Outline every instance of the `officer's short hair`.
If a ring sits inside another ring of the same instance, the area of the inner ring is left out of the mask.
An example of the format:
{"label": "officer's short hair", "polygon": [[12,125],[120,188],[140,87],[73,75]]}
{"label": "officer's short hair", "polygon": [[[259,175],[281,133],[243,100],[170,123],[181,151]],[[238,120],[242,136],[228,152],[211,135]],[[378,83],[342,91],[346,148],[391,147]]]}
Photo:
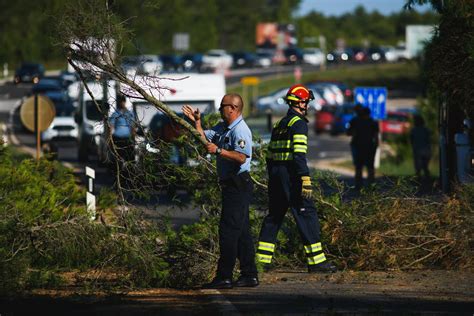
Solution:
{"label": "officer's short hair", "polygon": [[236,105],[239,112],[242,112],[243,110],[244,104],[242,98],[239,94],[235,93],[231,93],[226,95],[232,97],[232,99],[236,101],[234,105]]}

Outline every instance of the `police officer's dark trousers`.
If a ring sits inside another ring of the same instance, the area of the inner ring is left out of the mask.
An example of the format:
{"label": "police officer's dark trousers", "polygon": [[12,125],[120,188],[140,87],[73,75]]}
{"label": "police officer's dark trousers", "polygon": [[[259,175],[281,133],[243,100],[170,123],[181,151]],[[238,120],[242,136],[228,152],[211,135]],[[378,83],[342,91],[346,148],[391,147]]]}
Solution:
{"label": "police officer's dark trousers", "polygon": [[268,169],[269,175],[269,214],[265,217],[260,234],[257,255],[258,261],[265,263],[270,263],[275,250],[276,237],[288,209],[290,209],[295,220],[305,249],[308,265],[312,265],[320,263],[326,260],[320,241],[320,230],[319,221],[316,210],[312,201],[301,197],[301,181],[299,177],[292,177],[284,163],[273,163]]}
{"label": "police officer's dark trousers", "polygon": [[241,276],[256,277],[257,271],[255,263],[255,250],[252,237],[250,232],[249,215],[249,206],[252,196],[253,184],[248,172],[244,172],[227,180],[221,181],[222,193],[222,211],[219,228],[219,235],[220,257],[218,262],[217,273],[216,277],[220,279],[231,279],[237,257],[240,263]]}

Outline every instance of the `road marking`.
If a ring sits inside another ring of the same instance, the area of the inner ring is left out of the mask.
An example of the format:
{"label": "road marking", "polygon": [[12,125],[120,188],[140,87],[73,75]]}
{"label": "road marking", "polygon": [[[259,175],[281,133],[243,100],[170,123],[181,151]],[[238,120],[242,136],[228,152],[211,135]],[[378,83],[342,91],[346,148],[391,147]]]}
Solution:
{"label": "road marking", "polygon": [[235,315],[241,315],[238,311],[236,307],[219,291],[215,289],[202,289],[201,292],[209,296],[210,300],[211,298],[212,303],[216,304],[220,313],[223,314],[228,315],[226,314]]}

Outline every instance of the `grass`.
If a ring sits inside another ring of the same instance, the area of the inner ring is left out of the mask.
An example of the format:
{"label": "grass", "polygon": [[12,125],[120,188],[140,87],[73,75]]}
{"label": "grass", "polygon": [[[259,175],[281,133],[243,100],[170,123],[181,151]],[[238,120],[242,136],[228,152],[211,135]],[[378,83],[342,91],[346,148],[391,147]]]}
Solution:
{"label": "grass", "polygon": [[[395,163],[387,159],[382,159],[379,167],[376,171],[378,175],[391,176],[411,176],[415,175],[415,171],[413,163],[411,157],[406,159],[400,163]],[[436,177],[439,176],[439,161],[436,159],[432,159],[429,164],[429,168],[431,175]],[[351,160],[347,160],[333,164],[336,166],[353,170],[354,167]]]}

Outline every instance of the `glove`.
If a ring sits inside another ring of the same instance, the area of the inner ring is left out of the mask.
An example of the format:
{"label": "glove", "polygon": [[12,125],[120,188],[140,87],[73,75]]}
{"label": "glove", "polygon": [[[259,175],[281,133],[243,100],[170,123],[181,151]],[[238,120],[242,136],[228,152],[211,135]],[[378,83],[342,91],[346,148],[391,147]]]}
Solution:
{"label": "glove", "polygon": [[303,176],[301,177],[302,183],[302,189],[301,194],[303,198],[310,199],[312,196],[312,187],[311,180],[309,176]]}

